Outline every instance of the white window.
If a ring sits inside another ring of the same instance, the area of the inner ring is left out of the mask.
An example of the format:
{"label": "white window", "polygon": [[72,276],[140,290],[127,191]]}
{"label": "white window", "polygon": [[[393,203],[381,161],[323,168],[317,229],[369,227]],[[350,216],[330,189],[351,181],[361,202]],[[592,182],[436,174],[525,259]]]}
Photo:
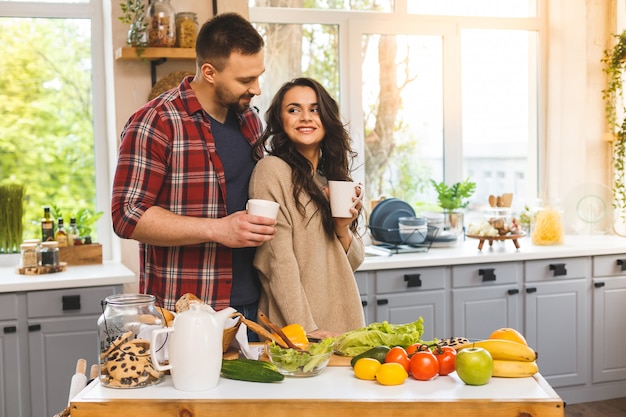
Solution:
{"label": "white window", "polygon": [[43,206],[58,207],[67,225],[70,216],[78,213],[82,209],[105,213],[97,223],[91,226],[92,238],[103,244],[105,258],[109,257],[112,235],[108,212],[110,203],[108,147],[106,135],[106,102],[105,98],[103,0],[51,0],[34,2],[33,1],[0,1],[0,124],[0,181],[14,181],[26,184],[25,227],[24,238],[37,238],[41,236],[39,221],[43,214]]}
{"label": "white window", "polygon": [[262,81],[263,94],[257,104],[263,112],[278,87],[290,78],[303,75],[320,80],[338,100],[360,157],[357,179],[366,181],[366,197],[370,200],[383,196],[401,198],[418,209],[429,210],[437,198],[429,182],[430,178],[451,184],[469,177],[478,184],[469,209],[478,210],[486,205],[490,194],[514,193],[514,207],[521,209],[537,195],[538,169],[538,146],[543,116],[540,112],[542,67],[545,63],[539,62],[545,6],[542,0],[375,0],[358,2],[322,0],[306,3],[309,8],[303,13],[304,1],[249,0],[250,19],[265,35],[268,69]]}

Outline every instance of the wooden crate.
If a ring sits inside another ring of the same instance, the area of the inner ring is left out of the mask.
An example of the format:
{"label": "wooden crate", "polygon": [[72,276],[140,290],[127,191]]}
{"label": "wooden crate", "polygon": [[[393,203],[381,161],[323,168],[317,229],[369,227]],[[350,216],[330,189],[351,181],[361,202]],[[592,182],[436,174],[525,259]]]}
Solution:
{"label": "wooden crate", "polygon": [[59,248],[61,262],[66,262],[68,266],[75,265],[102,264],[102,245],[97,243],[65,247]]}

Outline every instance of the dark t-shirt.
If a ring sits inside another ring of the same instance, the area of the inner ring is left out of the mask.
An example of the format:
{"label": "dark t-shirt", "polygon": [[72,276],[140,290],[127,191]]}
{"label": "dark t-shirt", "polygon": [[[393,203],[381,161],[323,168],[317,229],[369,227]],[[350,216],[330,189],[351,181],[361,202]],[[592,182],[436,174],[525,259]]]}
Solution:
{"label": "dark t-shirt", "polygon": [[[251,146],[240,131],[236,113],[229,111],[224,125],[211,117],[211,126],[217,153],[221,160],[225,171],[226,187],[226,205],[228,214],[245,209],[248,198],[248,189],[250,177],[255,165]],[[244,305],[258,301],[260,290],[260,284],[257,272],[253,266],[253,260],[257,248],[233,248],[233,283],[231,293],[231,305]]]}

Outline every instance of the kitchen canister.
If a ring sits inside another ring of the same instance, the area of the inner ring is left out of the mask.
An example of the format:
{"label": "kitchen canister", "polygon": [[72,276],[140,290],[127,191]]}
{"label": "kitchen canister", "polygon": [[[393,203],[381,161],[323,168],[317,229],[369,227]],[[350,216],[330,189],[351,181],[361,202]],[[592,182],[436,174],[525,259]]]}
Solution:
{"label": "kitchen canister", "polygon": [[156,347],[151,345],[152,332],[163,327],[163,320],[155,305],[156,298],[152,295],[146,294],[117,294],[108,297],[102,301],[103,313],[98,319],[99,339],[99,380],[103,386],[113,388],[138,388],[158,384],[162,379],[162,373],[156,370],[151,359],[151,349],[162,350],[165,343],[159,340]]}
{"label": "kitchen canister", "polygon": [[563,243],[564,239],[563,211],[560,206],[560,201],[556,199],[546,201],[539,199],[536,205],[531,211],[531,221],[530,226],[531,240],[532,244],[544,246],[553,245],[559,245]]}
{"label": "kitchen canister", "polygon": [[176,13],[169,0],[152,0],[147,10],[148,47],[174,47],[176,42],[176,26],[175,19]]}

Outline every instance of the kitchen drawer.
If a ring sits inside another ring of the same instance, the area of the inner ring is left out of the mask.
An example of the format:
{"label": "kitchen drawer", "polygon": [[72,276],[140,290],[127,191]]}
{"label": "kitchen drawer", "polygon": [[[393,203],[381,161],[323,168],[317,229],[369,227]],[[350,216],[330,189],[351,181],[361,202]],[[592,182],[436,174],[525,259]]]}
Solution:
{"label": "kitchen drawer", "polygon": [[453,288],[486,286],[487,285],[510,284],[521,282],[522,274],[523,270],[521,262],[504,262],[502,263],[492,263],[461,265],[452,267],[452,284]]}
{"label": "kitchen drawer", "polygon": [[368,273],[366,272],[356,272],[355,275],[355,280],[356,280],[360,295],[366,295],[369,293],[368,290]]}
{"label": "kitchen drawer", "polygon": [[0,296],[0,320],[17,319],[18,315],[17,308],[17,294],[4,294]]}
{"label": "kitchen drawer", "polygon": [[616,276],[626,276],[626,253],[618,255],[594,256],[593,259],[593,277]]}
{"label": "kitchen drawer", "polygon": [[445,288],[445,279],[447,269],[442,267],[434,268],[421,268],[399,269],[377,271],[376,278],[376,294],[386,293],[440,289]]}
{"label": "kitchen drawer", "polygon": [[107,286],[105,287],[94,287],[31,292],[27,293],[27,309],[29,318],[38,317],[58,316],[72,314],[101,314],[102,310],[101,301],[108,296],[116,293],[116,286]]}
{"label": "kitchen drawer", "polygon": [[579,257],[577,258],[570,258],[550,259],[530,261],[525,261],[525,282],[547,281],[584,278],[590,276],[590,257]]}

